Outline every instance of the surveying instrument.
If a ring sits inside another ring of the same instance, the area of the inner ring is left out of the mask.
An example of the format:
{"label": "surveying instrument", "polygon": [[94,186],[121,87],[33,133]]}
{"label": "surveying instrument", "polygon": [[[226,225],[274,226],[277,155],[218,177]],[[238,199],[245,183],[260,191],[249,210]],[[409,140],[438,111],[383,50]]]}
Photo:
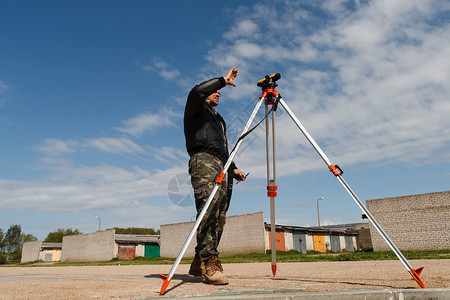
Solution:
{"label": "surveying instrument", "polygon": [[[339,181],[383,238],[394,252],[411,275],[421,288],[425,288],[425,285],[420,276],[423,267],[413,269],[407,260],[371,214],[351,188],[342,177],[343,172],[339,166],[332,163],[304,127],[287,105],[275,88],[277,87],[276,81],[282,77],[279,73],[275,73],[258,81],[257,85],[262,88],[262,93],[242,132],[223,169],[216,179],[214,186],[195,223],[176,259],[168,275],[159,274],[163,281],[160,294],[164,294],[181,260],[185,253],[217,191],[223,181],[232,162],[244,138],[254,130],[262,121],[250,129],[252,123],[263,102],[265,103],[265,114],[266,134],[267,179],[267,189],[270,200],[271,238],[272,272],[275,277],[276,271],[276,244],[275,235],[276,231],[275,224],[275,198],[277,195],[275,155],[276,155],[275,142],[275,113],[279,105],[283,107],[287,113],[316,151],[325,163],[330,171]],[[270,138],[269,129],[269,118],[270,114],[272,122],[272,135]],[[270,151],[272,154],[272,161],[270,158]],[[270,147],[269,139],[272,142]]]}

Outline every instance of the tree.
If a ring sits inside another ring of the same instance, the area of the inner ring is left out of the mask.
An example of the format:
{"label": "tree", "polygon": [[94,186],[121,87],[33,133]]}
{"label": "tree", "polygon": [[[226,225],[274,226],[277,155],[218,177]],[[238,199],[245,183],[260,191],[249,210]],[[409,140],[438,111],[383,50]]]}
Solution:
{"label": "tree", "polygon": [[6,254],[4,253],[5,243],[3,231],[0,227],[0,264],[4,264],[6,261]]}
{"label": "tree", "polygon": [[22,253],[22,247],[24,242],[35,241],[38,239],[34,236],[35,235],[22,233],[20,225],[11,225],[5,236],[2,229],[0,229],[0,264],[8,262],[16,262],[20,261]]}
{"label": "tree", "polygon": [[116,235],[117,234],[132,234],[151,235],[159,235],[161,231],[157,230],[156,232],[153,228],[135,228],[137,227],[122,228],[114,227]]}
{"label": "tree", "polygon": [[5,247],[4,234],[2,229],[0,227],[0,253],[2,253],[3,252]]}
{"label": "tree", "polygon": [[21,230],[21,226],[19,225],[11,225],[6,234],[4,238],[5,242],[6,254],[6,261],[10,261],[10,257],[13,252],[20,251],[20,244]]}
{"label": "tree", "polygon": [[38,240],[37,237],[31,234],[28,234],[22,233],[20,239],[20,245],[22,248],[23,243],[32,241],[36,241]]}
{"label": "tree", "polygon": [[37,241],[38,239],[34,235],[30,234],[21,233],[20,237],[19,238],[19,246],[15,251],[11,253],[10,258],[11,261],[19,262],[21,260],[23,245],[23,243],[33,241]]}
{"label": "tree", "polygon": [[64,229],[58,228],[57,231],[49,233],[46,238],[43,242],[50,243],[62,243],[63,237],[66,236],[72,235],[76,235],[83,234],[77,229],[74,230],[70,229]]}

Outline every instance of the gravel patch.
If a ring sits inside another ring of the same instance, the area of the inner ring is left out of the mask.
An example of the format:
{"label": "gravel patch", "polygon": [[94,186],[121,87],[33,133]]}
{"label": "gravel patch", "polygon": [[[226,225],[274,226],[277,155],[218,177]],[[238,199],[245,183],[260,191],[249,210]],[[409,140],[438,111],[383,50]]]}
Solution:
{"label": "gravel patch", "polygon": [[[231,284],[223,286],[216,286],[203,283],[202,279],[188,275],[189,265],[184,264],[179,266],[164,296],[159,295],[163,281],[159,277],[159,273],[168,274],[172,265],[80,266],[56,267],[0,267],[0,299],[133,299],[164,298],[168,297],[183,298],[195,296],[215,296],[230,295],[305,292],[329,292],[368,289],[376,290],[389,289],[421,289],[399,260],[390,260],[388,261],[326,262],[310,262],[278,263],[276,276],[271,275],[271,263],[223,264],[224,272],[229,278]],[[450,259],[440,260],[415,260],[409,261],[414,268],[425,266],[421,276],[428,288],[450,288]]]}

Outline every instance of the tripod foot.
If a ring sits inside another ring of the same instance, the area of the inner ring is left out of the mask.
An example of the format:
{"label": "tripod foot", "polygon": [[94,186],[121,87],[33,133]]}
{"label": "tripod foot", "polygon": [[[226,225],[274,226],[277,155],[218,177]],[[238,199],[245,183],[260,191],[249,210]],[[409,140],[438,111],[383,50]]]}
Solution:
{"label": "tripod foot", "polygon": [[165,292],[172,278],[168,278],[170,277],[167,275],[160,274],[161,279],[164,281],[164,282],[161,288],[160,295],[163,295]]}
{"label": "tripod foot", "polygon": [[275,276],[277,268],[277,265],[276,264],[272,264],[271,266],[273,275]]}
{"label": "tripod foot", "polygon": [[421,278],[420,279],[420,275],[424,267],[419,267],[421,268],[413,269],[411,270],[413,271],[409,271],[409,272],[415,280],[419,285],[422,288],[426,288],[425,284]]}

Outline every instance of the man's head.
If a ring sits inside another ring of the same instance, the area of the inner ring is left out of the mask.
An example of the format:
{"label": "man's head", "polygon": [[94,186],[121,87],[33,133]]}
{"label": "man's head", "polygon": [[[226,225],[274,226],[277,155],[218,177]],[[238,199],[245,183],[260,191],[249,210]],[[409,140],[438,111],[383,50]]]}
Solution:
{"label": "man's head", "polygon": [[220,90],[217,90],[206,98],[206,100],[212,108],[218,105],[219,103],[220,94]]}

